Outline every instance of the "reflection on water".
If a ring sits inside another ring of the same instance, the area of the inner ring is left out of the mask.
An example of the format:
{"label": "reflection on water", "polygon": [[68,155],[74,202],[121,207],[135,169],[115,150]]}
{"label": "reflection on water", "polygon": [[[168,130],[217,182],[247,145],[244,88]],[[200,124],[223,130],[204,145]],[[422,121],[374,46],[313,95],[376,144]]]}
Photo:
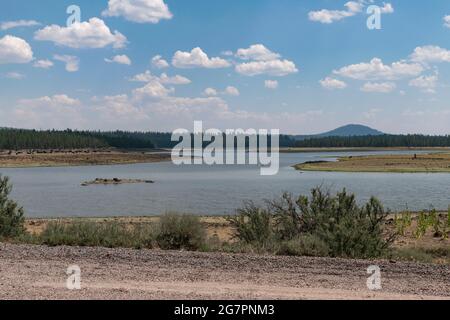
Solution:
{"label": "reflection on water", "polygon": [[[297,163],[342,155],[354,155],[377,154],[381,152],[363,152],[341,153],[324,153],[281,154],[279,175],[273,176],[260,176],[260,168],[249,166],[175,166],[170,163],[60,168],[0,169],[1,174],[10,176],[14,185],[13,198],[19,201],[26,211],[26,215],[31,217],[68,216],[156,215],[169,211],[176,211],[210,215],[231,214],[246,200],[258,200],[275,197],[286,191],[296,194],[308,193],[311,188],[322,185],[333,190],[344,188],[356,193],[360,201],[367,200],[373,195],[379,197],[387,207],[394,210],[408,208],[412,210],[428,209],[432,205],[439,209],[446,209],[450,203],[449,191],[450,181],[450,174],[414,174],[299,172],[290,167]],[[155,184],[145,184],[109,186],[97,186],[81,187],[82,182],[98,178],[122,178],[155,180]],[[408,152],[388,152],[397,154]]]}

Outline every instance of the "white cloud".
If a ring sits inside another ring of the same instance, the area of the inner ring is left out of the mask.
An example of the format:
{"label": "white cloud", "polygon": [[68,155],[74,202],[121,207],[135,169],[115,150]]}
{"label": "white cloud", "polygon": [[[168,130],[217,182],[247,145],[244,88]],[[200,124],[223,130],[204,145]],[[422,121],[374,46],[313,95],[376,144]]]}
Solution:
{"label": "white cloud", "polygon": [[117,55],[110,59],[105,59],[106,62],[110,63],[114,63],[126,65],[131,65],[132,63],[130,59],[127,55]]}
{"label": "white cloud", "polygon": [[18,101],[18,105],[12,111],[11,116],[11,121],[14,126],[30,128],[49,128],[64,129],[69,127],[76,128],[83,126],[86,121],[80,113],[81,102],[77,99],[69,97],[65,94],[57,94],[59,95],[48,96],[32,99],[22,99]]}
{"label": "white cloud", "polygon": [[20,38],[9,35],[7,35],[0,39],[0,64],[11,64],[16,63],[20,64],[24,63],[28,63],[33,60],[33,52],[30,45],[24,40]]}
{"label": "white cloud", "polygon": [[280,58],[280,54],[272,52],[263,45],[261,44],[255,44],[246,49],[238,49],[236,56],[244,60],[250,60],[263,61],[276,60]]}
{"label": "white cloud", "polygon": [[169,63],[165,60],[163,59],[161,55],[157,55],[153,57],[151,61],[153,66],[156,68],[161,69],[163,69],[169,67]]}
{"label": "white cloud", "polygon": [[217,90],[213,88],[206,88],[203,93],[203,95],[210,97],[213,96],[217,96],[218,94]]}
{"label": "white cloud", "polygon": [[58,61],[64,62],[66,65],[65,67],[66,71],[71,72],[75,72],[79,70],[79,61],[78,57],[69,55],[54,55],[54,57],[53,58]]}
{"label": "white cloud", "polygon": [[381,9],[381,13],[386,14],[390,14],[394,13],[394,9],[391,3],[384,3],[383,7]]}
{"label": "white cloud", "polygon": [[34,20],[18,20],[16,21],[8,21],[0,23],[0,29],[3,30],[8,30],[13,28],[22,27],[29,27],[38,26],[41,24],[40,23]]}
{"label": "white cloud", "polygon": [[210,69],[223,68],[229,67],[231,64],[227,61],[223,59],[218,57],[210,58],[208,56],[201,48],[198,47],[193,49],[189,52],[178,51],[173,55],[172,63],[175,67],[180,68],[206,68]]}
{"label": "white cloud", "polygon": [[334,71],[334,74],[345,77],[358,80],[393,80],[410,77],[418,76],[425,69],[419,63],[411,63],[404,61],[395,62],[390,65],[385,65],[380,58],[374,58],[368,63],[362,63],[350,65]]}
{"label": "white cloud", "polygon": [[444,17],[444,26],[448,28],[450,28],[450,15],[448,15]]}
{"label": "white cloud", "polygon": [[434,94],[436,91],[435,89],[437,85],[439,78],[438,74],[433,74],[435,75],[425,76],[423,75],[417,78],[411,80],[409,83],[410,86],[420,88],[425,92]]}
{"label": "white cloud", "polygon": [[326,88],[327,89],[345,89],[347,86],[347,84],[343,81],[329,77],[326,77],[326,78],[319,81],[322,87]]}
{"label": "white cloud", "polygon": [[277,89],[279,85],[278,81],[274,80],[265,80],[264,85],[265,83],[265,88],[270,89]]}
{"label": "white cloud", "polygon": [[109,0],[108,7],[102,14],[103,16],[114,17],[123,16],[127,20],[139,23],[151,23],[155,24],[164,19],[171,19],[173,16],[168,7],[163,0]]}
{"label": "white cloud", "polygon": [[23,73],[14,72],[10,72],[6,74],[5,73],[5,77],[9,79],[20,80],[25,78],[25,75],[21,74]]}
{"label": "white cloud", "polygon": [[235,69],[239,73],[243,75],[249,76],[253,76],[265,74],[273,76],[284,76],[298,72],[298,70],[293,62],[288,60],[272,60],[270,61],[254,61],[237,65]]}
{"label": "white cloud", "polygon": [[389,93],[393,91],[396,87],[396,84],[391,82],[376,83],[370,82],[366,82],[361,89],[364,92],[368,92],[385,93]]}
{"label": "white cloud", "polygon": [[149,98],[160,98],[168,96],[172,91],[173,93],[173,89],[168,89],[162,84],[157,80],[151,80],[143,87],[134,90],[133,93],[136,97],[140,99]]}
{"label": "white cloud", "polygon": [[429,63],[450,62],[450,50],[445,49],[438,46],[434,46],[428,45],[430,46],[417,47],[411,56],[411,60],[417,62],[425,63]]}
{"label": "white cloud", "polygon": [[[366,1],[362,0],[356,1],[349,1],[343,6],[347,7],[343,10],[332,10],[324,9],[316,11],[311,11],[308,15],[310,20],[315,22],[319,22],[325,24],[330,24],[356,15],[362,13],[365,6],[374,2],[373,0]],[[382,14],[390,14],[394,12],[394,9],[391,3],[384,3],[380,10]]]}
{"label": "white cloud", "polygon": [[46,69],[51,68],[54,64],[53,62],[47,59],[43,60],[37,60],[33,65],[34,67],[39,68]]}
{"label": "white cloud", "polygon": [[182,85],[190,84],[191,80],[183,76],[178,75],[172,76],[173,77],[167,75],[166,73],[162,73],[159,77],[154,75],[148,70],[143,73],[139,74],[138,74],[131,78],[130,81],[139,82],[146,82],[155,81],[159,82],[163,84]]}
{"label": "white cloud", "polygon": [[224,93],[231,96],[239,96],[240,94],[239,90],[235,87],[231,86],[229,86],[226,88]]}
{"label": "white cloud", "polygon": [[361,12],[364,6],[361,2],[350,1],[345,4],[346,10],[333,10],[323,9],[319,11],[313,11],[309,12],[308,16],[310,21],[319,22],[325,24],[330,24],[337,21],[353,16]]}
{"label": "white cloud", "polygon": [[117,31],[112,32],[103,20],[94,17],[84,22],[77,22],[67,27],[63,27],[56,25],[46,26],[46,27],[35,32],[34,38],[37,40],[54,42],[55,44],[72,48],[102,48],[111,45],[115,48],[123,48],[127,41],[126,37],[124,35]]}

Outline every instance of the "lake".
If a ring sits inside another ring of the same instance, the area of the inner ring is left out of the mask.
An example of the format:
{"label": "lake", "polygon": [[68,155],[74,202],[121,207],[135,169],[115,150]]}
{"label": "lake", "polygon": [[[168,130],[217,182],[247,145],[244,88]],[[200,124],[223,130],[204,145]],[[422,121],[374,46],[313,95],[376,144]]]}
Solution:
{"label": "lake", "polygon": [[[296,194],[308,194],[311,188],[321,185],[334,191],[344,188],[356,193],[359,201],[367,201],[372,195],[379,198],[387,208],[394,210],[410,209],[415,210],[429,209],[432,205],[438,209],[447,209],[450,203],[450,174],[435,173],[431,174],[357,173],[299,172],[290,167],[298,163],[345,155],[396,154],[415,152],[345,152],[280,154],[280,173],[275,176],[260,176],[260,168],[253,166],[176,166],[169,162],[131,165],[46,168],[0,169],[0,174],[9,176],[14,186],[12,197],[23,206],[28,217],[109,216],[132,216],[155,215],[170,211],[207,215],[233,214],[242,204],[244,200],[253,200],[272,199],[285,191]],[[81,187],[80,183],[97,178],[145,179],[154,180],[155,184],[137,184]]]}

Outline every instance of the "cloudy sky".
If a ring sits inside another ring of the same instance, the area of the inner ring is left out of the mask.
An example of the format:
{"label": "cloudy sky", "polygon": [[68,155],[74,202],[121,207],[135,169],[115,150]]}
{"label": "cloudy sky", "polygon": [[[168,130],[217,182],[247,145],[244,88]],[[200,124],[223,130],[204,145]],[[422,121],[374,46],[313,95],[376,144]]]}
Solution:
{"label": "cloudy sky", "polygon": [[[177,128],[192,129],[194,120],[204,120],[205,126],[220,128],[274,128],[286,133],[304,134],[324,131],[349,123],[366,124],[389,133],[450,133],[450,2],[446,0],[419,1],[393,0],[386,2],[375,0],[348,1],[332,0],[263,0],[253,1],[231,0],[70,0],[15,0],[1,3],[0,16],[0,126],[45,129],[49,128],[157,130],[170,131]],[[381,14],[381,30],[367,28],[368,6],[377,5]],[[81,21],[66,12],[71,4],[80,7]]]}

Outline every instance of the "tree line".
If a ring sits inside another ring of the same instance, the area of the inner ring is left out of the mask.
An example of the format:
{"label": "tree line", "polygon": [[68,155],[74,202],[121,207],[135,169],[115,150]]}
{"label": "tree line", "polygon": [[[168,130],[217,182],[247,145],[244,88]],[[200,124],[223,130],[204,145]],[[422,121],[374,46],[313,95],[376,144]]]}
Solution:
{"label": "tree line", "polygon": [[340,147],[346,148],[369,147],[450,147],[450,135],[442,136],[416,135],[378,135],[376,136],[362,136],[340,137],[331,137],[311,138],[295,142],[295,147],[315,148]]}

